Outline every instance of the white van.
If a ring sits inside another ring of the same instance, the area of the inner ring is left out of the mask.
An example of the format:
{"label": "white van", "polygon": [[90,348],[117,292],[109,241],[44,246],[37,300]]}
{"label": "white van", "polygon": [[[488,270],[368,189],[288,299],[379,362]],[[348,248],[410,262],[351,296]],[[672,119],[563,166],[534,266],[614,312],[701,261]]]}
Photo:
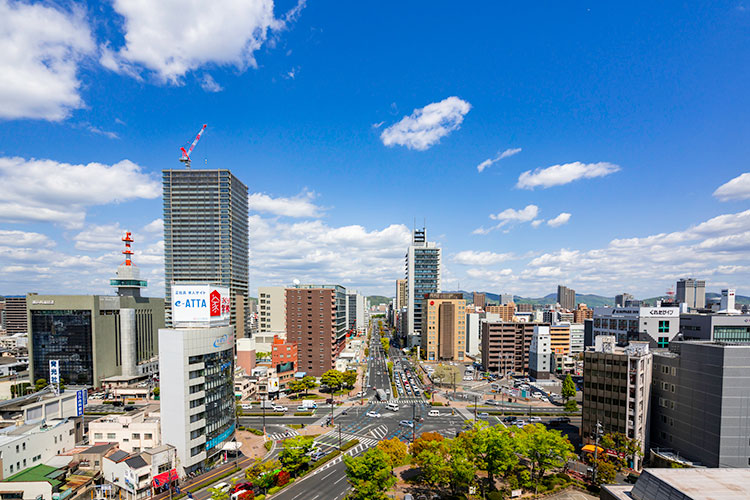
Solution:
{"label": "white van", "polygon": [[433,409],[429,411],[428,416],[433,417],[441,416],[439,410],[435,409]]}
{"label": "white van", "polygon": [[397,412],[401,409],[397,403],[391,402],[387,404],[386,408],[392,411]]}

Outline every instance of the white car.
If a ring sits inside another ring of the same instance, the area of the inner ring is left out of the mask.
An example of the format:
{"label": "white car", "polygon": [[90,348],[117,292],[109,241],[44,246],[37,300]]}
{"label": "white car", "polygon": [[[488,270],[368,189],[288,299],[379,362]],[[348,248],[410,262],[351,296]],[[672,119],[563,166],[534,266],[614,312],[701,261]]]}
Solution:
{"label": "white car", "polygon": [[527,423],[523,420],[518,420],[512,423],[514,425],[520,428],[524,427],[526,424]]}
{"label": "white car", "polygon": [[218,490],[225,491],[229,491],[230,487],[230,485],[224,481],[213,486],[213,488]]}
{"label": "white car", "polygon": [[540,417],[534,416],[530,417],[528,418],[529,423],[533,423],[540,422],[542,421]]}
{"label": "white car", "polygon": [[370,411],[366,413],[367,418],[368,417],[375,418],[380,418],[381,416],[380,414],[374,411]]}
{"label": "white car", "polygon": [[275,405],[273,408],[274,411],[279,412],[286,412],[287,410],[287,408],[283,406],[279,405]]}

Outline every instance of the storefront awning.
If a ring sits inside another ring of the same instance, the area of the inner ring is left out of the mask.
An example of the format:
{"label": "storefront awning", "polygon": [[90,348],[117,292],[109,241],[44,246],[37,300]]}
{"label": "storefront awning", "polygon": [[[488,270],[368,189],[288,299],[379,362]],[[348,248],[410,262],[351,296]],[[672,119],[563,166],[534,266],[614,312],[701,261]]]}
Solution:
{"label": "storefront awning", "polygon": [[[583,452],[592,453],[594,453],[597,448],[593,445],[588,444],[590,445],[585,445],[582,449]],[[598,453],[602,453],[606,450],[602,449],[604,448],[598,447]]]}
{"label": "storefront awning", "polygon": [[157,488],[161,486],[169,483],[169,482],[178,480],[178,475],[176,469],[171,469],[155,476],[152,481],[153,486]]}

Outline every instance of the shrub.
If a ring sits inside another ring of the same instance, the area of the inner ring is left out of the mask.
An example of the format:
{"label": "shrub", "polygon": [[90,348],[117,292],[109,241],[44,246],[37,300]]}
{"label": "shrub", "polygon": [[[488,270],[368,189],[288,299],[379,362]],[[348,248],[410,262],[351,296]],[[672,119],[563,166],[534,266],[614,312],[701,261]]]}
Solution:
{"label": "shrub", "polygon": [[255,435],[261,436],[264,434],[262,430],[251,428],[240,429],[242,430],[245,430]]}
{"label": "shrub", "polygon": [[359,444],[359,440],[357,439],[353,439],[343,444],[340,451],[344,452]]}
{"label": "shrub", "polygon": [[440,402],[433,402],[435,401],[431,402],[431,406],[437,406],[441,407],[444,406],[444,403]]}
{"label": "shrub", "polygon": [[312,416],[313,414],[312,412],[304,411],[306,412],[299,411],[301,412],[296,412],[292,415],[297,416]]}
{"label": "shrub", "polygon": [[282,487],[288,484],[290,479],[290,476],[288,472],[282,469],[276,477],[276,485],[280,487]]}
{"label": "shrub", "polygon": [[281,487],[277,486],[276,486],[269,488],[267,493],[270,495],[275,493],[281,490]]}
{"label": "shrub", "polygon": [[486,499],[489,500],[504,500],[505,497],[502,492],[498,491],[492,491],[486,495]]}
{"label": "shrub", "polygon": [[273,445],[272,441],[265,441],[264,446],[267,451],[270,451]]}

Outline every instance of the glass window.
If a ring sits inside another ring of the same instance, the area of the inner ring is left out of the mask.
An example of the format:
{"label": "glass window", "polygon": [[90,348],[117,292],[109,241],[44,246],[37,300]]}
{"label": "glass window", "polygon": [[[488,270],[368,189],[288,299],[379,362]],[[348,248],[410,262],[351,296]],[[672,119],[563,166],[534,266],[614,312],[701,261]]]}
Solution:
{"label": "glass window", "polygon": [[670,321],[668,320],[660,320],[658,323],[658,332],[661,333],[668,333],[669,331],[669,325]]}

